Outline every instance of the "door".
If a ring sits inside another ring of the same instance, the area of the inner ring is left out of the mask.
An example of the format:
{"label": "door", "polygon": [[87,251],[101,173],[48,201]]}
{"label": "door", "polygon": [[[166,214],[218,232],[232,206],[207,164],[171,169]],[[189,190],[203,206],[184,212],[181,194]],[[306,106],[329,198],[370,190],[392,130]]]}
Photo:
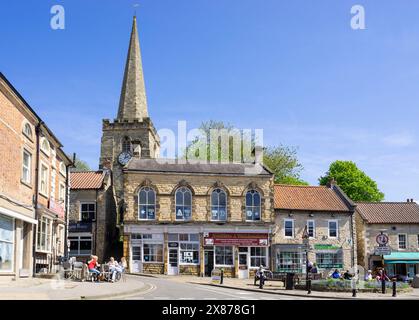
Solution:
{"label": "door", "polygon": [[174,248],[170,248],[169,251],[169,258],[168,271],[168,275],[177,275],[178,273],[178,248],[172,249]]}
{"label": "door", "polygon": [[141,273],[143,272],[142,259],[142,248],[139,244],[139,246],[133,246],[132,249],[132,271],[130,272],[137,273]]}
{"label": "door", "polygon": [[248,257],[248,253],[239,253],[239,268],[238,275],[239,279],[248,279],[249,277]]}
{"label": "door", "polygon": [[212,251],[206,251],[204,252],[205,266],[205,276],[211,277],[211,273],[214,268],[214,251],[210,250]]}

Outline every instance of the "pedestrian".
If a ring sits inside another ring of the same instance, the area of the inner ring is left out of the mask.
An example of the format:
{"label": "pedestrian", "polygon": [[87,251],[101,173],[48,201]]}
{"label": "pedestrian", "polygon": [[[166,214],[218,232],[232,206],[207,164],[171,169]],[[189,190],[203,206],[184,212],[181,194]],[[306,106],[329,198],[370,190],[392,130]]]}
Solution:
{"label": "pedestrian", "polygon": [[127,262],[125,257],[122,257],[120,262],[119,264],[123,272],[126,270],[127,266]]}
{"label": "pedestrian", "polygon": [[343,276],[343,279],[347,280],[351,280],[353,276],[353,275],[349,273],[349,269],[348,271],[347,269]]}
{"label": "pedestrian", "polygon": [[331,274],[331,278],[334,279],[341,279],[341,275],[338,269],[334,269],[336,270]]}
{"label": "pedestrian", "polygon": [[317,264],[315,263],[313,263],[313,265],[310,271],[311,273],[316,274],[318,273]]}
{"label": "pedestrian", "polygon": [[368,270],[367,273],[364,278],[365,281],[371,281],[373,280],[372,271],[373,270]]}

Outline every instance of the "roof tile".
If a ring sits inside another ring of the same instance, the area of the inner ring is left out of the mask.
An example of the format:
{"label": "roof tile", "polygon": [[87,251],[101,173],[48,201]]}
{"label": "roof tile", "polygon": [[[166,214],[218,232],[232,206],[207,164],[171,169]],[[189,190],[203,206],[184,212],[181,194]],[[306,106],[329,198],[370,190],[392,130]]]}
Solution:
{"label": "roof tile", "polygon": [[101,189],[103,184],[104,178],[105,175],[103,171],[86,171],[84,172],[71,172],[70,177],[70,185],[72,190],[81,189]]}
{"label": "roof tile", "polygon": [[414,224],[419,223],[419,205],[414,202],[361,202],[357,204],[357,210],[361,217],[369,223],[374,224],[398,224],[396,223],[403,224],[403,223],[410,224]]}

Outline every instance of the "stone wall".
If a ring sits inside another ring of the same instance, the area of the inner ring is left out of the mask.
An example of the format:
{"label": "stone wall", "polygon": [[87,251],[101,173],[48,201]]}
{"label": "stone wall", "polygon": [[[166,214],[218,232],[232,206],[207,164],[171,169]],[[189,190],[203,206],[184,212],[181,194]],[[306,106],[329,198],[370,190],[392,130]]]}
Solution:
{"label": "stone wall", "polygon": [[179,273],[185,275],[192,275],[199,276],[200,272],[200,266],[198,265],[179,265]]}
{"label": "stone wall", "polygon": [[159,174],[125,173],[125,197],[127,208],[124,219],[126,223],[138,221],[138,192],[142,185],[148,185],[155,189],[157,194],[156,217],[157,222],[172,222],[176,221],[175,214],[175,203],[174,194],[179,185],[186,185],[191,189],[193,194],[192,213],[192,220],[198,222],[204,222],[211,221],[210,198],[212,190],[218,185],[227,192],[227,210],[228,222],[245,222],[245,195],[251,184],[261,193],[262,199],[262,222],[272,223],[273,209],[273,180],[268,177],[246,176],[193,175],[169,174],[171,175]]}

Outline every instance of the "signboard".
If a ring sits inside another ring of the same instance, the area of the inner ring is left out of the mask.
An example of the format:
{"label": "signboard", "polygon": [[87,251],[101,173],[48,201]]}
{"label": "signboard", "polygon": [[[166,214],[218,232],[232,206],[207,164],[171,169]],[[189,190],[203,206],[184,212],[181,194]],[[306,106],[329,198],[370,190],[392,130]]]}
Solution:
{"label": "signboard", "polygon": [[219,270],[213,270],[211,273],[211,282],[215,284],[220,284],[221,282],[221,271]]}
{"label": "signboard", "polygon": [[389,240],[388,236],[382,233],[378,235],[377,234],[376,241],[379,245],[380,246],[386,246],[388,244]]}
{"label": "signboard", "polygon": [[208,237],[204,238],[204,245],[224,245],[245,246],[268,246],[268,240],[269,236],[265,233],[209,233]]}
{"label": "signboard", "polygon": [[59,218],[63,219],[65,216],[65,212],[64,207],[62,204],[58,203],[51,199],[49,202],[49,209],[55,213]]}
{"label": "signboard", "polygon": [[315,244],[314,247],[314,249],[319,250],[338,250],[342,248],[339,246],[334,245],[330,244]]}
{"label": "signboard", "polygon": [[179,245],[179,243],[175,242],[169,242],[168,245],[169,248],[177,248]]}
{"label": "signboard", "polygon": [[389,255],[391,254],[391,250],[389,246],[380,246],[375,248],[375,255]]}

